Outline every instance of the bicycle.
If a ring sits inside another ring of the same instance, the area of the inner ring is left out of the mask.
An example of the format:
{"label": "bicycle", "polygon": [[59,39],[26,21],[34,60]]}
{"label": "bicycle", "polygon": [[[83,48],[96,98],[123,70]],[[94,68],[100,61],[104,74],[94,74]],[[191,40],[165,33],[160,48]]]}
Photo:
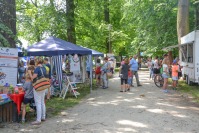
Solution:
{"label": "bicycle", "polygon": [[160,88],[163,87],[164,81],[164,77],[163,79],[162,74],[158,74],[154,76],[154,82],[156,86]]}

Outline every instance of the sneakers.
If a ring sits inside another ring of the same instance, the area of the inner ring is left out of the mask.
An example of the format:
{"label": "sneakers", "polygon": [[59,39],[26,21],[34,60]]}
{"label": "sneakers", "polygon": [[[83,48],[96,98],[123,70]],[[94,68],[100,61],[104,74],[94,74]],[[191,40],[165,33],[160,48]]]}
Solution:
{"label": "sneakers", "polygon": [[166,90],[163,90],[164,93],[168,93],[169,91],[165,89]]}
{"label": "sneakers", "polygon": [[25,122],[25,120],[20,121],[22,122],[23,125]]}
{"label": "sneakers", "polygon": [[35,125],[40,125],[42,123],[38,121],[35,121],[30,124]]}
{"label": "sneakers", "polygon": [[47,120],[43,119],[41,119],[42,122],[43,120],[43,122]]}
{"label": "sneakers", "polygon": [[138,87],[143,85],[140,84],[136,86],[138,86]]}

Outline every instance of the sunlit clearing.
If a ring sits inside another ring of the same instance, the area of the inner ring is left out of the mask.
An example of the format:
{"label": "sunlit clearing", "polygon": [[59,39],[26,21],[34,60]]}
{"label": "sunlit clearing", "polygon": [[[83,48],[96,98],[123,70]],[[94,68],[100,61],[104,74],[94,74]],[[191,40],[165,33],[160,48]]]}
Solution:
{"label": "sunlit clearing", "polygon": [[151,84],[149,83],[141,83],[144,84]]}
{"label": "sunlit clearing", "polygon": [[133,132],[137,132],[137,130],[130,128],[119,128],[118,130],[122,132],[124,131],[128,131],[129,133],[129,131]]}
{"label": "sunlit clearing", "polygon": [[117,121],[117,123],[123,125],[127,125],[135,127],[142,127],[147,128],[148,126],[142,123],[130,121],[128,120],[119,120],[121,121]]}
{"label": "sunlit clearing", "polygon": [[176,111],[169,111],[170,114],[176,117],[184,118],[187,117],[187,116],[180,114]]}
{"label": "sunlit clearing", "polygon": [[22,129],[19,131],[24,132],[33,132],[33,130],[31,129]]}
{"label": "sunlit clearing", "polygon": [[95,100],[95,98],[94,98],[90,98],[86,100],[91,101]]}
{"label": "sunlit clearing", "polygon": [[147,109],[147,111],[154,113],[164,114],[163,113],[165,112],[163,110],[159,109]]}
{"label": "sunlit clearing", "polygon": [[134,98],[137,100],[144,100],[141,98]]}
{"label": "sunlit clearing", "polygon": [[161,105],[168,106],[172,107],[173,105],[165,103],[157,103],[157,105]]}
{"label": "sunlit clearing", "polygon": [[75,120],[67,119],[63,119],[62,122],[63,123],[69,122],[73,122]]}
{"label": "sunlit clearing", "polygon": [[146,106],[138,105],[136,106],[130,106],[133,108],[148,108]]}

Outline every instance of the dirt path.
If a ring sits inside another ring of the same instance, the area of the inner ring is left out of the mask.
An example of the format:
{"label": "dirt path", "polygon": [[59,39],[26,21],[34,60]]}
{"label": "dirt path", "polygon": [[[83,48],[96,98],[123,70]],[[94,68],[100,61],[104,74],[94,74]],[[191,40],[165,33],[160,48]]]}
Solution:
{"label": "dirt path", "polygon": [[135,132],[140,133],[199,133],[199,127],[198,125],[199,121],[199,106],[193,103],[186,100],[179,94],[171,90],[170,93],[164,93],[158,88],[154,84],[152,80],[148,80],[148,72],[144,71],[139,72],[141,82],[143,86],[141,87],[133,87],[130,92],[123,93],[119,92],[120,88],[120,81],[118,77],[116,77],[110,80],[108,89],[98,89],[94,91],[83,101],[78,105],[61,113],[63,114],[54,118],[48,119],[39,126],[32,126],[28,124],[24,125],[16,125],[21,126],[19,131],[17,126],[16,130],[5,128],[0,128],[0,132],[5,133],[21,132],[44,133],[127,133],[131,133]]}

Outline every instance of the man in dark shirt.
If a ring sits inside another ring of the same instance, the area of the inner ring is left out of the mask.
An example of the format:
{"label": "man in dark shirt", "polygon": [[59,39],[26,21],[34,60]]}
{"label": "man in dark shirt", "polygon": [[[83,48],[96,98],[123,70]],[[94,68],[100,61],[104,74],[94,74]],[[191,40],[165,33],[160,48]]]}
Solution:
{"label": "man in dark shirt", "polygon": [[[49,81],[51,81],[51,67],[48,61],[48,58],[44,58],[44,66],[47,67],[48,70],[46,70],[47,78],[49,78]],[[47,100],[48,99],[50,99],[50,88],[48,88]]]}

